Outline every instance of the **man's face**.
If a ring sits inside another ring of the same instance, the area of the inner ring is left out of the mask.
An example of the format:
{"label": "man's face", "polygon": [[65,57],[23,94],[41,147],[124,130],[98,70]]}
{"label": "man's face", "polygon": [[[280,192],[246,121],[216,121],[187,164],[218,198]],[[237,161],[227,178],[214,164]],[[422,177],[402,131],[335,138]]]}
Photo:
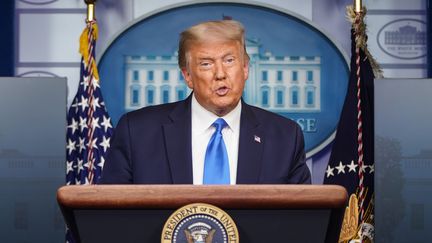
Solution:
{"label": "man's face", "polygon": [[186,54],[187,58],[187,67],[182,71],[189,88],[193,89],[195,97],[201,106],[218,116],[222,116],[228,113],[236,107],[241,97],[245,83],[248,77],[248,62],[243,53],[241,44],[235,41],[221,42],[192,43],[190,48]]}

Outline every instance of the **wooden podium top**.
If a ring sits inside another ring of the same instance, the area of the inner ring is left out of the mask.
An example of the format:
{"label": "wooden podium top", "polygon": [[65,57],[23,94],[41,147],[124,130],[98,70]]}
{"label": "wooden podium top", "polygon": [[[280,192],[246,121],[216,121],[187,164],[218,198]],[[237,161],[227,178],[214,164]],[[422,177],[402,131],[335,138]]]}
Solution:
{"label": "wooden podium top", "polygon": [[162,209],[177,208],[192,203],[206,203],[225,208],[238,209],[269,208],[267,209],[300,208],[342,208],[346,205],[347,199],[347,193],[344,187],[333,185],[237,185],[233,186],[183,185],[75,185],[71,186],[64,186],[59,189],[57,193],[57,199],[60,205],[67,208],[86,209],[144,208],[153,209]]}

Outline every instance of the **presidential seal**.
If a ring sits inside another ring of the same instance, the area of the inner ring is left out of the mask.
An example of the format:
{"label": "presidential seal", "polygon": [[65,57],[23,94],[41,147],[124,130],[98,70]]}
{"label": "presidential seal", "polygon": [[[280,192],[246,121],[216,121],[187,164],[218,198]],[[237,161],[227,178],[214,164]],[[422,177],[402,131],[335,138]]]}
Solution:
{"label": "presidential seal", "polygon": [[162,231],[161,243],[224,243],[239,243],[239,236],[237,228],[231,217],[225,212],[219,208],[209,204],[197,203],[184,206],[173,213],[166,222]]}

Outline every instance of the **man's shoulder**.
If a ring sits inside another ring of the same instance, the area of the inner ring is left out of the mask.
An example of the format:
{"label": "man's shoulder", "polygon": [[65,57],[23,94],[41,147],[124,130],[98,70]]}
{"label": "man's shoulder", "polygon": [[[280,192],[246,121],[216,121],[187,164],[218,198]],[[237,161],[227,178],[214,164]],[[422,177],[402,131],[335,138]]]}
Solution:
{"label": "man's shoulder", "polygon": [[258,121],[262,124],[272,126],[284,126],[297,127],[298,125],[296,122],[291,119],[278,114],[264,109],[259,107],[254,106],[245,104],[245,105],[254,115]]}
{"label": "man's shoulder", "polygon": [[171,103],[156,105],[147,106],[127,113],[125,114],[130,118],[134,117],[149,116],[156,116],[160,115],[164,116],[170,113],[179,102],[173,102],[175,103]]}
{"label": "man's shoulder", "polygon": [[169,120],[170,115],[177,109],[183,109],[183,110],[187,109],[185,101],[178,101],[178,102],[156,105],[148,106],[132,111],[128,112],[123,115],[121,119],[125,119],[129,122],[143,122],[141,121],[149,122],[153,122],[160,123]]}

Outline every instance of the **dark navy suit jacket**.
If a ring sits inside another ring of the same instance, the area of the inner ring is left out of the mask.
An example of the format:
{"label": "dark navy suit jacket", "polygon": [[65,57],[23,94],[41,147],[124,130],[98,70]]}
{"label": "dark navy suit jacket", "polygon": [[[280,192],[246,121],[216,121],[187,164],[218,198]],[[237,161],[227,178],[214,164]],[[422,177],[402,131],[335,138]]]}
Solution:
{"label": "dark navy suit jacket", "polygon": [[[100,183],[107,184],[193,184],[192,165],[191,132],[191,95],[186,100],[169,104],[147,107],[125,114],[118,123],[104,167]],[[296,123],[279,115],[242,103],[238,157],[237,184],[290,184],[311,183],[310,172],[305,163],[304,142],[302,131]]]}

